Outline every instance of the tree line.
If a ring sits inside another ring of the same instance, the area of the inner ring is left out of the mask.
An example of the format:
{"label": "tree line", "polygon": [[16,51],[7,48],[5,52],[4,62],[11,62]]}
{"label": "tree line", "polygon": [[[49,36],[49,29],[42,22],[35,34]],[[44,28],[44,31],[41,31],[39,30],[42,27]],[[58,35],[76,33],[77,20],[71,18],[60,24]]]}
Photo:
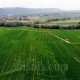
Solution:
{"label": "tree line", "polygon": [[0,27],[14,27],[25,26],[37,28],[50,29],[80,29],[80,21],[78,24],[74,25],[65,26],[61,27],[60,25],[46,25],[48,24],[45,25],[41,24],[40,26],[39,22],[35,21],[37,22],[32,23],[28,23],[16,22],[0,22]]}
{"label": "tree line", "polygon": [[50,22],[57,21],[61,21],[70,20],[72,18],[68,17],[70,18],[62,18],[60,19],[58,18],[53,19],[49,19],[45,22]]}
{"label": "tree line", "polygon": [[0,27],[14,27],[23,26],[23,23],[21,22],[0,22]]}

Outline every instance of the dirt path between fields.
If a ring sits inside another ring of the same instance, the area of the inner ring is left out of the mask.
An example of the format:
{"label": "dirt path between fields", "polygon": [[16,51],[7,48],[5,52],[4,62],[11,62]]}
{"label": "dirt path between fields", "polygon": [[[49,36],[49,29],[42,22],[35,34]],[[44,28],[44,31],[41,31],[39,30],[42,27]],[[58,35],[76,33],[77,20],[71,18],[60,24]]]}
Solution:
{"label": "dirt path between fields", "polygon": [[50,32],[47,32],[50,34],[63,41],[69,44],[70,42],[54,34]]}

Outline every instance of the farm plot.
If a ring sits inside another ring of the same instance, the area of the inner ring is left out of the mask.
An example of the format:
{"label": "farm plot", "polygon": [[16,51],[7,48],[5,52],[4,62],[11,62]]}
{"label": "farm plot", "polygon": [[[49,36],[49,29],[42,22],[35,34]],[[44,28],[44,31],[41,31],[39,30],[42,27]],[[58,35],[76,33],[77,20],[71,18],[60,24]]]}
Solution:
{"label": "farm plot", "polygon": [[[8,29],[9,28],[5,29],[1,29],[0,36],[0,80],[79,80],[80,78],[80,44],[76,44],[77,43],[79,43],[80,39],[79,34],[80,36],[80,31],[75,31],[77,30],[72,31],[56,30],[45,30],[29,28],[18,28],[12,29],[14,28]],[[71,43],[67,43],[66,40],[70,42]],[[74,42],[75,44],[73,44]]]}

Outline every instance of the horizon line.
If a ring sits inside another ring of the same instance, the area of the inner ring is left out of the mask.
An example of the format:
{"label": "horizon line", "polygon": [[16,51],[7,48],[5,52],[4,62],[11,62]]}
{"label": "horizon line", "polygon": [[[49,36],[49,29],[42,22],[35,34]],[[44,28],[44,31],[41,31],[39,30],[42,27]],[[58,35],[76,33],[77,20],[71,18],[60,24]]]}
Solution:
{"label": "horizon line", "polygon": [[42,7],[44,8],[40,7],[35,7],[37,8],[33,7],[23,7],[17,6],[13,7],[9,6],[11,7],[0,7],[1,8],[24,8],[37,9],[58,9],[68,11],[80,11],[79,9],[69,9],[71,10],[67,9],[63,9],[55,7],[54,8],[52,7]]}

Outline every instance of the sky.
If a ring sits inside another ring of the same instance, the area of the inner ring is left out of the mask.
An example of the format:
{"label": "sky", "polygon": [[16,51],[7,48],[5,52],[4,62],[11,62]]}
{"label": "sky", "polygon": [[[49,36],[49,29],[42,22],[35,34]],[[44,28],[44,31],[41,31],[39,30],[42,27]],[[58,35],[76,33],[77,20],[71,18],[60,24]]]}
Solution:
{"label": "sky", "polygon": [[3,7],[20,7],[33,8],[57,8],[65,10],[80,10],[80,0],[0,0],[0,8]]}

